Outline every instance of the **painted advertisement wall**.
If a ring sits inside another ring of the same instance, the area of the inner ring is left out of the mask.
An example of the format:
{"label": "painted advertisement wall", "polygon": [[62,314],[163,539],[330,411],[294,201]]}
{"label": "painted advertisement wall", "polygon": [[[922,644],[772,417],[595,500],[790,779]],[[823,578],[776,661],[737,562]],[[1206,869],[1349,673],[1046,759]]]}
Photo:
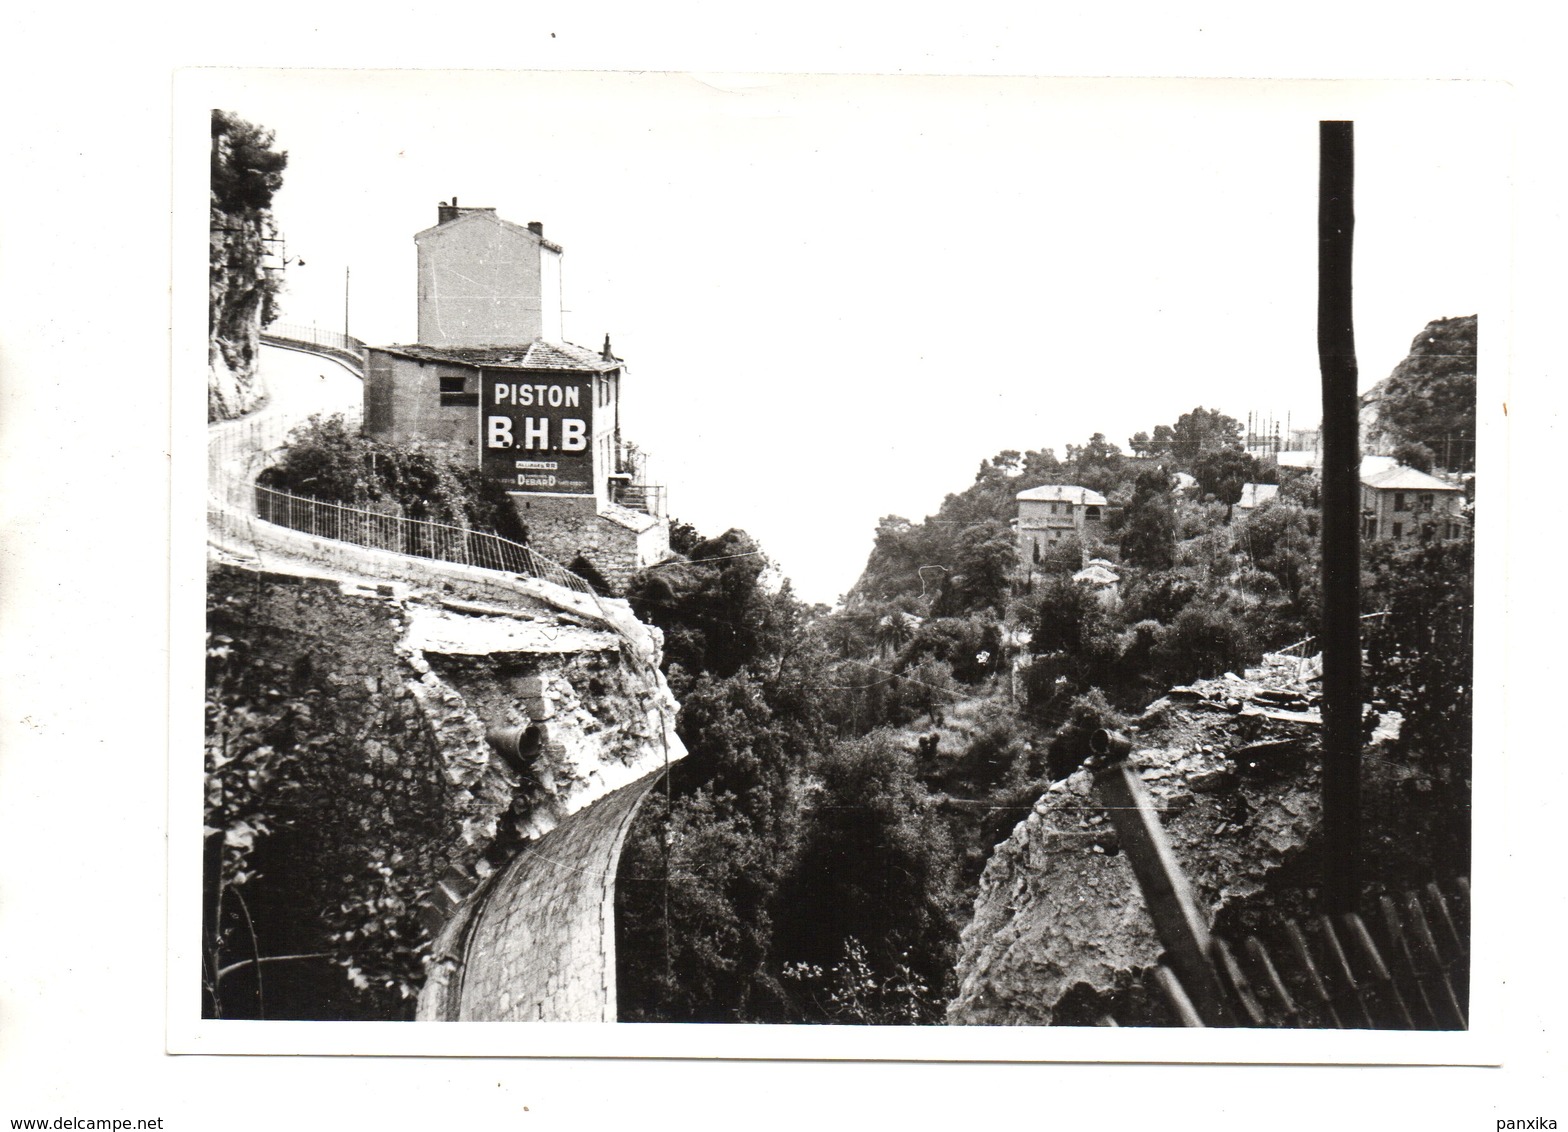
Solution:
{"label": "painted advertisement wall", "polygon": [[513,491],[552,494],[592,495],[594,491],[592,447],[592,378],[588,375],[573,376],[513,370],[484,370],[481,379],[479,438],[482,472]]}

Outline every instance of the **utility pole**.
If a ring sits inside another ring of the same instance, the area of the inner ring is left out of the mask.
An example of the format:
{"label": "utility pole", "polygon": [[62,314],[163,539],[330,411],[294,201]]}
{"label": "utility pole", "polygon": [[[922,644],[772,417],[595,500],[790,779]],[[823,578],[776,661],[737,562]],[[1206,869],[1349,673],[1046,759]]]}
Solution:
{"label": "utility pole", "polygon": [[348,348],[349,330],[349,298],[350,276],[350,268],[346,265],[345,270],[344,315],[344,334],[345,340],[344,347]]}
{"label": "utility pole", "polygon": [[1322,564],[1323,748],[1323,831],[1324,851],[1323,904],[1330,914],[1356,911],[1360,882],[1361,800],[1360,771],[1362,706],[1359,607],[1359,460],[1357,378],[1352,303],[1354,148],[1353,121],[1324,121],[1320,123],[1319,244],[1317,335],[1323,402]]}

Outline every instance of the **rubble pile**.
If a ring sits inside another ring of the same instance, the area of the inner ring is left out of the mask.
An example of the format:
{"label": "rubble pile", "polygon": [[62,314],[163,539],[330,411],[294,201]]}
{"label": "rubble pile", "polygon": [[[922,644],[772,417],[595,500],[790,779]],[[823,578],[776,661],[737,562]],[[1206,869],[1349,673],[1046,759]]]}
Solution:
{"label": "rubble pile", "polygon": [[[1272,655],[1258,668],[1173,689],[1132,722],[1133,762],[1158,807],[1174,850],[1200,898],[1216,918],[1233,920],[1259,908],[1292,911],[1313,875],[1310,842],[1320,817],[1320,667],[1314,660]],[[981,879],[974,918],[964,932],[958,968],[959,990],[948,1007],[950,1024],[1093,1024],[1109,1018],[1123,1025],[1167,1023],[1165,1003],[1147,989],[1145,976],[1162,951],[1132,871],[1120,853],[1113,822],[1098,802],[1090,770],[1080,769],[1053,785],[993,855]]]}

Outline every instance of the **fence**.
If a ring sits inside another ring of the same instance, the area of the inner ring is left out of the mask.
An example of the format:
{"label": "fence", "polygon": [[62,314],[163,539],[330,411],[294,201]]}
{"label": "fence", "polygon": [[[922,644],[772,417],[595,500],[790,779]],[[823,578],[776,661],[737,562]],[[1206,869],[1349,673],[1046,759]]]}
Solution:
{"label": "fence", "polygon": [[268,326],[263,334],[264,339],[277,339],[284,342],[305,344],[349,355],[356,359],[362,358],[365,345],[363,341],[340,332],[302,324],[276,323]]}
{"label": "fence", "polygon": [[288,492],[257,485],[249,485],[256,518],[309,535],[367,548],[545,580],[590,596],[597,596],[586,581],[526,546],[493,533],[299,496]]}
{"label": "fence", "polygon": [[589,597],[603,614],[597,594],[586,581],[528,547],[494,533],[306,497],[256,484],[255,477],[272,452],[283,445],[296,422],[282,415],[261,415],[217,424],[208,431],[208,526],[231,537],[254,539],[256,520],[349,545],[543,580]]}
{"label": "fence", "polygon": [[1195,1003],[1186,982],[1165,964],[1156,969],[1156,978],[1183,1024],[1352,1029],[1458,1030],[1467,1028],[1469,903],[1467,880],[1458,878],[1447,894],[1434,882],[1420,892],[1379,896],[1371,926],[1354,912],[1334,919],[1324,915],[1306,923],[1287,918],[1265,933],[1273,937],[1268,944],[1251,934],[1240,953],[1221,938],[1211,940],[1206,962],[1220,988],[1219,1002],[1230,1018],[1217,1022]]}
{"label": "fence", "polygon": [[1272,937],[1267,943],[1255,933],[1246,940],[1242,959],[1225,939],[1210,934],[1207,914],[1175,856],[1145,783],[1128,759],[1132,746],[1128,736],[1102,729],[1090,741],[1096,796],[1109,813],[1165,953],[1153,974],[1179,1020],[1186,1026],[1279,1026],[1319,1028],[1466,1029],[1468,987],[1469,891],[1465,877],[1452,882],[1452,900],[1433,882],[1422,894],[1380,895],[1373,928],[1354,912],[1335,918],[1319,915],[1305,931],[1297,920],[1278,919],[1261,933]]}

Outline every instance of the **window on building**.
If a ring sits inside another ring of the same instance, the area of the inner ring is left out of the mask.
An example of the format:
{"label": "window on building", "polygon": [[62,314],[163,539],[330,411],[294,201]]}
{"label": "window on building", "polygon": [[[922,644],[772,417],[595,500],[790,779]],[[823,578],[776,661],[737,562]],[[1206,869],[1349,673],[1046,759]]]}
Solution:
{"label": "window on building", "polygon": [[1407,510],[1405,493],[1401,492],[1396,492],[1394,498],[1394,511],[1399,512],[1403,512]]}
{"label": "window on building", "polygon": [[1085,509],[1085,520],[1097,521],[1101,518],[1100,507],[1096,505],[1088,505]]}
{"label": "window on building", "polygon": [[1418,505],[1420,510],[1428,512],[1434,509],[1434,497],[1433,493],[1421,493],[1418,497]]}
{"label": "window on building", "polygon": [[1402,522],[1393,522],[1391,530],[1393,539],[1398,540],[1402,538],[1403,526]]}
{"label": "window on building", "polygon": [[440,405],[445,406],[478,406],[478,392],[467,392],[467,376],[460,375],[444,375],[439,377]]}

